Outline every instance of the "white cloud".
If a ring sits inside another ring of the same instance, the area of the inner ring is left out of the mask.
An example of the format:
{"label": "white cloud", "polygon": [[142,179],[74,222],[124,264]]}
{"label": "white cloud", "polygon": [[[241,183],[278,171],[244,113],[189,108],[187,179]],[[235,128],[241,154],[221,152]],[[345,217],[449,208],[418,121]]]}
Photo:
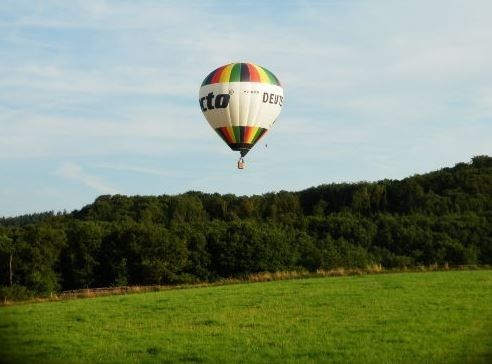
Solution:
{"label": "white cloud", "polygon": [[107,183],[101,178],[86,172],[80,165],[70,162],[65,162],[58,167],[55,171],[55,174],[63,179],[72,180],[82,184],[100,193],[109,194],[118,194],[119,192],[117,189]]}
{"label": "white cloud", "polygon": [[157,155],[165,153],[180,153],[197,148],[200,141],[214,136],[213,132],[202,117],[200,111],[178,106],[133,106],[129,105],[113,115],[80,117],[73,113],[66,116],[54,116],[42,112],[38,114],[27,111],[0,110],[0,159],[25,159],[41,157],[71,157],[121,155],[129,154],[138,155]]}
{"label": "white cloud", "polygon": [[[133,29],[153,27],[164,21],[175,22],[181,18],[177,16],[182,14],[183,5],[178,3],[174,6],[164,3],[150,3],[146,6],[141,4],[95,0],[73,0],[69,2],[53,0],[40,2],[34,4],[30,1],[22,1],[4,2],[0,9],[5,12],[14,9],[17,17],[0,23],[1,25],[11,27],[28,27],[58,29],[88,28],[97,29]],[[192,12],[193,7],[187,10]]]}
{"label": "white cloud", "polygon": [[144,167],[135,165],[118,163],[114,164],[104,163],[102,164],[96,164],[95,167],[97,168],[117,171],[135,173],[140,174],[144,174],[160,176],[169,177],[173,177],[177,175],[176,173],[172,171],[149,167]]}
{"label": "white cloud", "polygon": [[148,95],[175,96],[190,97],[190,81],[184,77],[184,71],[170,72],[162,69],[147,67],[117,67],[110,70],[81,70],[67,69],[51,65],[46,66],[33,63],[9,68],[3,68],[0,72],[0,87],[4,90],[22,88],[26,90],[36,90],[36,92],[75,93],[91,94],[105,97],[124,94],[131,95],[143,94]]}

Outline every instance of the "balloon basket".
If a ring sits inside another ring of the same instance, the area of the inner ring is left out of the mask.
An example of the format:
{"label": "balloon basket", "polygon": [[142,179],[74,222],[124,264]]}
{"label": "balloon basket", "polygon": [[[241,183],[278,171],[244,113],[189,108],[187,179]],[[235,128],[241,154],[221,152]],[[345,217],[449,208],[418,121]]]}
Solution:
{"label": "balloon basket", "polygon": [[245,163],[243,158],[240,158],[237,163],[237,168],[240,169],[244,169],[246,167],[246,163]]}

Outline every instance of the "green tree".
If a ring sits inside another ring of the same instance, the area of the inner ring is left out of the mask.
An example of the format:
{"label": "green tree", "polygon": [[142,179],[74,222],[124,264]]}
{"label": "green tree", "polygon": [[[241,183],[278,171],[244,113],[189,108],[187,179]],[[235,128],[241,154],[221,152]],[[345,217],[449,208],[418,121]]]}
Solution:
{"label": "green tree", "polygon": [[59,290],[59,279],[60,279],[58,266],[61,249],[66,245],[66,235],[63,229],[52,227],[50,224],[28,225],[21,233],[19,237],[17,270],[19,277],[19,283],[27,287],[37,293],[47,293]]}
{"label": "green tree", "polygon": [[15,247],[13,239],[12,239],[4,233],[0,233],[0,253],[4,254],[7,256],[8,262],[8,272],[9,280],[8,278],[9,286],[13,286],[13,257],[15,253]]}
{"label": "green tree", "polygon": [[67,289],[86,288],[93,287],[95,282],[95,269],[99,263],[97,259],[97,254],[102,242],[103,234],[103,230],[99,223],[91,221],[72,221],[66,229],[67,235],[67,244],[63,250],[61,257],[61,267],[63,275],[63,288]]}

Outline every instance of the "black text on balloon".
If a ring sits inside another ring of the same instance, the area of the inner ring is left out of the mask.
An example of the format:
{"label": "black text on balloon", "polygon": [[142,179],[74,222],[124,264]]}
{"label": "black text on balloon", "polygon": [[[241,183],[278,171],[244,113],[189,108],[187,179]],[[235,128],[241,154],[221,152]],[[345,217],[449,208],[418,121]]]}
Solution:
{"label": "black text on balloon", "polygon": [[264,103],[277,104],[280,106],[282,106],[283,102],[283,96],[272,93],[263,92],[263,101]]}
{"label": "black text on balloon", "polygon": [[205,97],[200,97],[199,101],[202,111],[206,111],[211,110],[215,108],[225,108],[229,105],[230,95],[228,94],[219,94],[215,96],[213,92],[211,92]]}

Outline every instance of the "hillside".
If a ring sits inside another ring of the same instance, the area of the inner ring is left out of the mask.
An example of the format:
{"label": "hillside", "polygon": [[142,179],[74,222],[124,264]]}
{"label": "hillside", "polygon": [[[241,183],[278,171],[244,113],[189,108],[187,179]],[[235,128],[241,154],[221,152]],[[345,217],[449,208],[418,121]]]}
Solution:
{"label": "hillside", "polygon": [[492,264],[492,157],[478,155],[469,163],[459,163],[453,167],[400,180],[324,185],[297,192],[282,192],[251,196],[220,195],[191,192],[175,196],[101,196],[93,203],[77,211],[62,214],[44,213],[0,220],[0,296],[5,297],[47,293],[54,291],[90,287],[210,281],[262,271],[330,269],[336,267],[364,267],[371,264],[381,264],[387,268],[437,263],[455,265]]}

